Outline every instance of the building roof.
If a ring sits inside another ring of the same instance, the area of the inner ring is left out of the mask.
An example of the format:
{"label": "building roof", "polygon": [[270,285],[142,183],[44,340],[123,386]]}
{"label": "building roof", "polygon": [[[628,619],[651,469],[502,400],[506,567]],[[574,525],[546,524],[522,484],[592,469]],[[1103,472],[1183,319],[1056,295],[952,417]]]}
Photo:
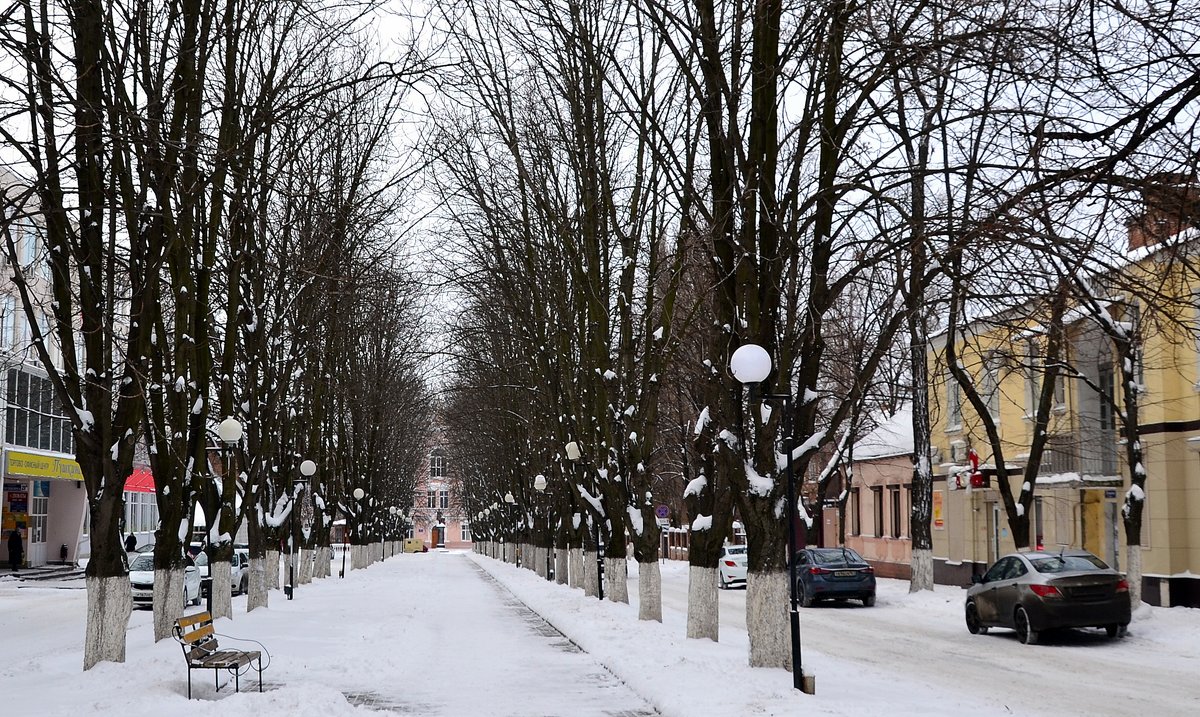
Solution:
{"label": "building roof", "polygon": [[876,428],[855,443],[853,456],[855,460],[867,460],[913,454],[914,444],[912,424],[912,411],[911,404],[903,404],[895,414],[889,417],[881,414],[877,418],[879,422]]}

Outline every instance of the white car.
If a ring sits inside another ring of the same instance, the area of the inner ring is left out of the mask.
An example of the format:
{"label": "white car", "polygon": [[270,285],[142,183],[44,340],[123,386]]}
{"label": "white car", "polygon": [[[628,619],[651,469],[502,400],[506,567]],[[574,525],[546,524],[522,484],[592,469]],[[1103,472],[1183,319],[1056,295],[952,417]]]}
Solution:
{"label": "white car", "polygon": [[[248,590],[249,559],[248,550],[235,548],[230,561],[230,586],[232,595],[244,593]],[[210,569],[207,554],[202,551],[195,555],[195,562],[200,571],[202,585],[205,595],[209,589],[210,579]]]}
{"label": "white car", "polygon": [[718,588],[727,589],[736,585],[746,586],[747,574],[747,547],[743,545],[722,545],[721,554],[718,561]]}
{"label": "white car", "polygon": [[[153,553],[141,553],[134,561],[130,568],[130,576],[133,602],[135,606],[142,605],[152,605],[153,599],[153,587],[155,572]],[[197,567],[190,565],[184,569],[184,603],[195,605],[200,604],[201,586],[200,573]]]}

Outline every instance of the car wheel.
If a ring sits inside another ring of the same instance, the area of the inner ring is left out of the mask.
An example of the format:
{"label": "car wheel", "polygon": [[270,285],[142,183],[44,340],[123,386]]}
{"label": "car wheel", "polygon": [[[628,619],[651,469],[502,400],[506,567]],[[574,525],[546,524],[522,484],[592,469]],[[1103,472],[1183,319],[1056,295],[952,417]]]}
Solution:
{"label": "car wheel", "polygon": [[797,581],[797,585],[796,587],[798,596],[798,600],[801,606],[805,608],[808,608],[812,606],[813,602],[812,596],[808,594],[802,581]]}
{"label": "car wheel", "polygon": [[876,599],[875,595],[871,595],[862,599],[862,603],[864,607],[874,607],[876,603]]}
{"label": "car wheel", "polygon": [[983,625],[979,617],[977,606],[973,601],[966,604],[966,622],[968,631],[974,635],[981,635],[988,633],[988,627]]}
{"label": "car wheel", "polygon": [[1126,635],[1127,629],[1127,625],[1121,624],[1112,624],[1105,626],[1107,636],[1112,639],[1122,638]]}
{"label": "car wheel", "polygon": [[1031,627],[1028,615],[1024,607],[1019,606],[1016,610],[1015,617],[1015,626],[1018,637],[1023,644],[1030,645],[1036,644],[1038,640],[1038,632]]}
{"label": "car wheel", "polygon": [[718,570],[718,589],[724,590],[728,588],[728,585],[724,578],[723,573],[719,568]]}

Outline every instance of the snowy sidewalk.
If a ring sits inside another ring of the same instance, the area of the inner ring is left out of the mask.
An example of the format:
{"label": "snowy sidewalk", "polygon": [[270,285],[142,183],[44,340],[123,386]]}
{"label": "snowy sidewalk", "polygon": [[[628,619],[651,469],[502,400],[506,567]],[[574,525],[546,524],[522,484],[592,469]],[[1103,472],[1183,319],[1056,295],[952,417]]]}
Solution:
{"label": "snowy sidewalk", "polygon": [[[0,594],[0,640],[6,656],[0,665],[0,690],[7,713],[44,715],[117,714],[128,717],[170,714],[209,715],[338,715],[342,714],[461,715],[567,715],[583,717],[648,717],[657,714],[647,703],[520,602],[464,554],[447,553],[401,555],[363,570],[298,587],[293,602],[273,590],[268,609],[245,614],[245,597],[234,598],[235,619],[218,621],[217,633],[258,640],[269,650],[271,663],[265,674],[266,692],[214,693],[210,672],[193,674],[195,701],[185,701],[186,673],[179,647],[172,639],[153,644],[149,611],[135,611],[129,629],[127,663],[102,665],[87,673],[80,672],[85,591],[5,587]],[[243,678],[244,690],[256,680]]]}

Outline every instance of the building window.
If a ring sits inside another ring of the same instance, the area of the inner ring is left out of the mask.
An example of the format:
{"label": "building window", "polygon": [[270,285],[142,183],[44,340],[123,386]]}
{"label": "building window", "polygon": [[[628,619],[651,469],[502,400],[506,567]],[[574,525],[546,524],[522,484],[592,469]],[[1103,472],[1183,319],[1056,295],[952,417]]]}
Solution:
{"label": "building window", "polygon": [[882,488],[881,486],[871,487],[873,504],[874,524],[874,531],[873,533],[875,537],[884,537],[884,510]]}
{"label": "building window", "polygon": [[850,511],[849,509],[850,535],[856,536],[861,534],[861,519],[860,488],[852,488],[850,492]]}
{"label": "building window", "polygon": [[433,509],[437,508],[437,490],[434,488],[429,488],[427,492],[427,508]]}
{"label": "building window", "polygon": [[438,508],[445,510],[449,508],[449,491],[444,488],[439,490],[438,497],[439,503]]}
{"label": "building window", "polygon": [[983,395],[989,414],[994,421],[998,422],[1000,417],[1000,364],[999,357],[993,353],[986,358],[982,383]]}
{"label": "building window", "polygon": [[472,539],[469,524],[465,522],[460,525],[461,529],[461,540],[465,542],[470,542]]}
{"label": "building window", "polygon": [[445,476],[445,457],[440,451],[436,451],[430,455],[430,478],[440,478]]}
{"label": "building window", "polygon": [[899,486],[888,486],[891,510],[891,538],[899,538],[901,535],[901,518],[902,514],[901,505],[901,492]]}
{"label": "building window", "polygon": [[961,402],[961,390],[959,385],[954,377],[951,374],[947,379],[946,390],[947,388],[947,430],[960,430],[962,425]]}
{"label": "building window", "polygon": [[0,300],[0,348],[9,348],[14,346],[12,327],[15,313],[15,300],[13,296],[9,295],[4,295]]}
{"label": "building window", "polygon": [[1129,307],[1129,321],[1132,345],[1133,361],[1133,376],[1139,391],[1145,391],[1144,360],[1143,352],[1140,340],[1140,303],[1133,301]]}
{"label": "building window", "polygon": [[1026,371],[1026,415],[1032,417],[1036,415],[1041,386],[1041,362],[1036,338],[1027,340]]}
{"label": "building window", "polygon": [[14,445],[70,454],[74,452],[73,435],[70,420],[60,411],[50,380],[13,367],[7,371],[6,397],[8,402],[5,433],[7,443]]}

